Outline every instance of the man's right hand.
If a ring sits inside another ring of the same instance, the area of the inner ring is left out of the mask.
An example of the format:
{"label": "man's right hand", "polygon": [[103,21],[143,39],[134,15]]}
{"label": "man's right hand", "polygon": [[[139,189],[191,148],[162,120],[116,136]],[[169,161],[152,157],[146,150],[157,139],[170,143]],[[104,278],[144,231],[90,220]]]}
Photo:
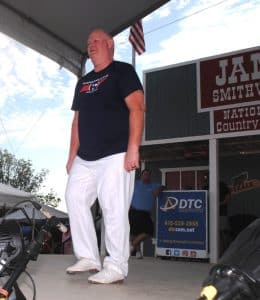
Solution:
{"label": "man's right hand", "polygon": [[73,160],[68,160],[67,165],[66,163],[66,168],[67,174],[69,174],[73,163]]}

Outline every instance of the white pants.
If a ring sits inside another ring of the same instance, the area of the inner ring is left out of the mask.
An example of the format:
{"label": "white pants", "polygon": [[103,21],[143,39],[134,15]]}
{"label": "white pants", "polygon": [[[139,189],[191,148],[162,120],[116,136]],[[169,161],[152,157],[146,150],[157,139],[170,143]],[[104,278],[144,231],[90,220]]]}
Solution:
{"label": "white pants", "polygon": [[86,258],[99,265],[101,264],[98,248],[95,228],[91,211],[91,207],[97,198],[101,207],[105,226],[105,240],[106,248],[109,254],[104,261],[104,266],[109,264],[126,277],[128,270],[129,248],[129,226],[128,213],[131,202],[133,192],[134,184],[135,171],[127,172],[124,168],[124,161],[125,153],[119,153],[94,161],[86,161],[78,157],[75,158],[69,174],[65,197],[69,215],[74,252],[77,258]]}

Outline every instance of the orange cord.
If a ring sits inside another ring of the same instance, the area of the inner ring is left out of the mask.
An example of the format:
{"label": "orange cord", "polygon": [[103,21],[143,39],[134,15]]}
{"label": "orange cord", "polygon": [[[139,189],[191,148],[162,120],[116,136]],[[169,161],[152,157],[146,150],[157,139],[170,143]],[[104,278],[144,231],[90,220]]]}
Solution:
{"label": "orange cord", "polygon": [[7,298],[9,294],[8,291],[4,290],[5,289],[0,288],[0,294],[2,294],[2,295],[6,297],[4,298],[3,298],[0,296],[0,300],[5,299]]}

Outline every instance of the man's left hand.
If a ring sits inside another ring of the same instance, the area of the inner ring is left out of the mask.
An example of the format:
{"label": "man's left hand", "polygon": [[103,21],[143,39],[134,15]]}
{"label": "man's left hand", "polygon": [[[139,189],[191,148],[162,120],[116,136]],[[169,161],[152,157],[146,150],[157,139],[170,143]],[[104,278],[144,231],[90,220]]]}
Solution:
{"label": "man's left hand", "polygon": [[124,166],[126,170],[127,171],[131,171],[136,169],[140,167],[139,160],[139,151],[137,150],[128,150],[126,153],[125,157],[125,161]]}

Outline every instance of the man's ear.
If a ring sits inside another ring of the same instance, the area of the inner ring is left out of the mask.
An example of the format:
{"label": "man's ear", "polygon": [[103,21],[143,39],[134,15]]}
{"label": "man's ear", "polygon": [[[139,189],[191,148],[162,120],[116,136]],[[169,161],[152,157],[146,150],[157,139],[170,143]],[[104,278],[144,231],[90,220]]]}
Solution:
{"label": "man's ear", "polygon": [[107,41],[109,49],[110,49],[113,54],[114,51],[114,40],[112,39],[108,39]]}

